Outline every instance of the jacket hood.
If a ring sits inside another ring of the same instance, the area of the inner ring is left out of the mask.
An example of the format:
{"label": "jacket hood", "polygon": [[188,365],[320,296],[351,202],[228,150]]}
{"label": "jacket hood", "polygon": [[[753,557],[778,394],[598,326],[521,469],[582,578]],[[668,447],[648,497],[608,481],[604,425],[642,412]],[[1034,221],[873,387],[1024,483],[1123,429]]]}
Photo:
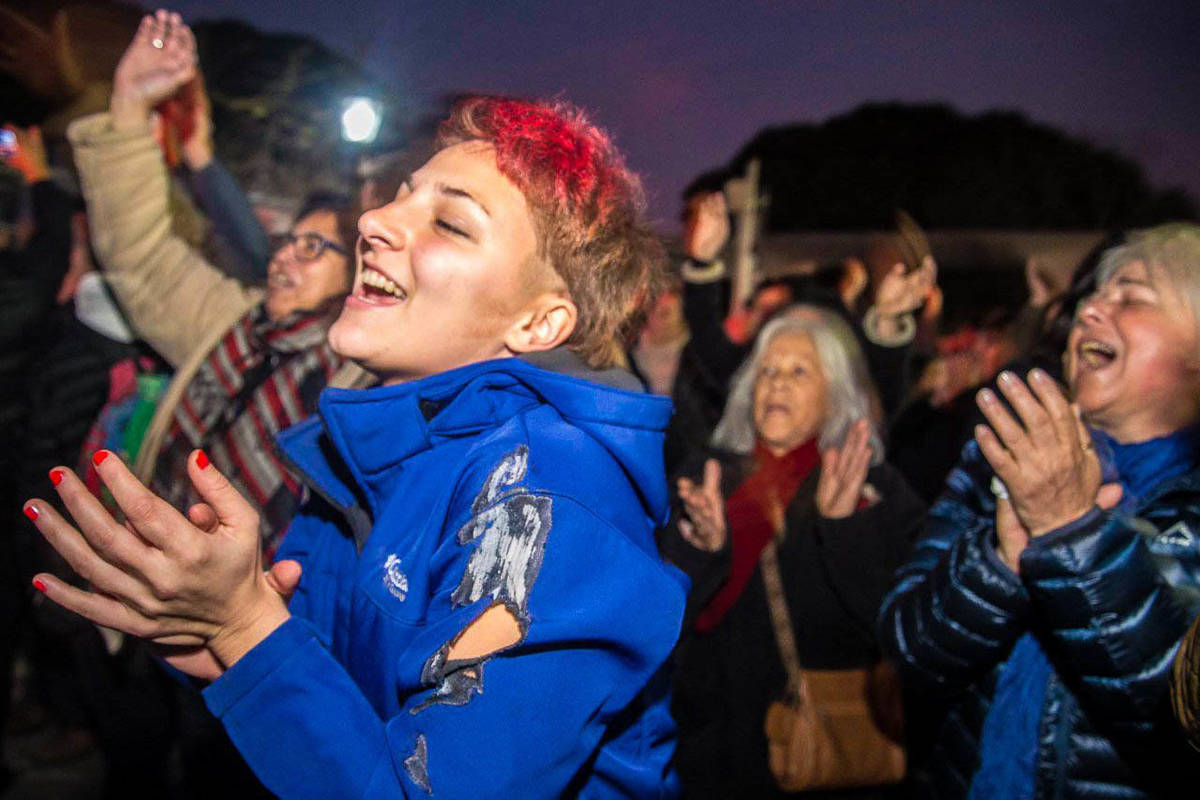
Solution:
{"label": "jacket hood", "polygon": [[[613,371],[588,373],[579,361],[557,355],[549,362],[569,368],[575,375],[543,368],[523,359],[509,358],[477,363],[407,383],[361,390],[326,388],[319,399],[319,415],[278,434],[277,441],[282,452],[328,500],[345,509],[359,504],[360,494],[374,516],[396,477],[398,464],[443,440],[472,435],[493,427],[535,404],[549,404],[566,420],[601,444],[618,462],[638,492],[648,516],[661,525],[669,514],[669,494],[663,466],[663,436],[673,408],[669,399],[610,384],[634,385]],[[331,446],[341,458],[331,458]]]}

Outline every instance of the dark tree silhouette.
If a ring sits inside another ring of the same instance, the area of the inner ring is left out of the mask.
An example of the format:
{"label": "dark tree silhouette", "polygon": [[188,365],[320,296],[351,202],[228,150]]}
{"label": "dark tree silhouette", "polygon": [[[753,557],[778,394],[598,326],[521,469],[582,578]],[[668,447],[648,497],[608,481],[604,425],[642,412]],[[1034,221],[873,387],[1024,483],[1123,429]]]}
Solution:
{"label": "dark tree silhouette", "polygon": [[383,125],[371,151],[391,150],[403,145],[411,131],[413,116],[397,98],[386,96],[358,65],[309,37],[285,34],[266,34],[239,21],[197,21],[193,26],[212,107],[216,149],[247,189],[262,189],[276,195],[295,197],[312,188],[345,188],[358,148],[341,140],[340,118],[345,98],[354,95],[372,96],[383,105]]}
{"label": "dark tree silhouette", "polygon": [[1196,219],[1196,203],[1181,190],[1158,191],[1148,185],[1139,166],[1130,159],[1033,122],[1018,113],[997,111],[968,117],[945,105],[888,104],[869,104],[818,125],[804,124],[767,128],[755,136],[732,161],[731,168],[741,173],[750,157],[762,158],[762,184],[771,197],[766,223],[767,231],[890,228],[895,208],[907,209],[923,226],[935,229],[1115,229],[1148,225],[1168,219]]}

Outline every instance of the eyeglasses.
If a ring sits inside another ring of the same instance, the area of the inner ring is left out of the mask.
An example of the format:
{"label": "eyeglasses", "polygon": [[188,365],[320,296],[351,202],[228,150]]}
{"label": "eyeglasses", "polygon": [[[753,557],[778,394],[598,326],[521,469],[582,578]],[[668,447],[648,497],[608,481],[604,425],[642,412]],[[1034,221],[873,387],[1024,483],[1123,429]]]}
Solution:
{"label": "eyeglasses", "polygon": [[317,259],[328,249],[345,256],[349,254],[346,249],[315,232],[298,234],[289,233],[276,236],[272,238],[273,252],[277,252],[290,243],[293,247],[293,252],[296,259],[302,262],[309,262]]}

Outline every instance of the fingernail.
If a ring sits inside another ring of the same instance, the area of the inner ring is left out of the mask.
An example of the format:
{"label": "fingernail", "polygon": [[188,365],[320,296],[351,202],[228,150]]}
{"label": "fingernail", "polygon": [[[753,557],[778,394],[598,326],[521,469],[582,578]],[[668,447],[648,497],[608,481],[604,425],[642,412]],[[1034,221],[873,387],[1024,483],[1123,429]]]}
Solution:
{"label": "fingernail", "polygon": [[1039,368],[1034,368],[1029,373],[1029,377],[1031,381],[1036,381],[1041,382],[1046,380],[1049,375]]}
{"label": "fingernail", "polygon": [[1007,384],[1011,383],[1015,380],[1015,376],[1011,372],[1006,370],[1000,373],[998,377],[998,380],[1003,383]]}
{"label": "fingernail", "polygon": [[36,521],[39,517],[39,513],[37,509],[34,505],[30,504],[25,506],[23,510],[26,516],[32,521]]}
{"label": "fingernail", "polygon": [[980,402],[987,404],[995,403],[995,395],[990,389],[983,389],[979,391],[977,396]]}
{"label": "fingernail", "polygon": [[196,464],[201,470],[208,468],[210,465],[210,461],[204,450],[198,450],[196,458]]}
{"label": "fingernail", "polygon": [[108,456],[110,451],[104,450],[100,450],[95,452],[92,458],[94,465],[99,466]]}
{"label": "fingernail", "polygon": [[45,584],[42,580],[35,578],[32,582],[32,586],[40,592],[45,593],[47,589]]}
{"label": "fingernail", "polygon": [[49,479],[54,486],[58,486],[62,481],[64,477],[64,472],[60,469],[56,468],[49,471]]}

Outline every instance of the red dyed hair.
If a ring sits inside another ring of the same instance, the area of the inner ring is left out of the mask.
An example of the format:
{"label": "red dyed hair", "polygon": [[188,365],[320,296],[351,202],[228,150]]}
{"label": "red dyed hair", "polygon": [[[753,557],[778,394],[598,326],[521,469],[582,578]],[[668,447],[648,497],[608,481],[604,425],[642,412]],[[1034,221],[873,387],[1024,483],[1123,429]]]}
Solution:
{"label": "red dyed hair", "polygon": [[474,96],[459,101],[440,128],[436,146],[440,149],[468,141],[484,141],[494,146],[498,170],[519,188],[531,209],[538,245],[538,256],[562,278],[578,311],[577,324],[567,344],[594,367],[606,367],[621,361],[621,342],[638,323],[664,282],[666,257],[661,243],[644,220],[644,195],[639,178],[631,172],[606,133],[590,123],[581,110],[564,103],[535,102],[502,97]]}

